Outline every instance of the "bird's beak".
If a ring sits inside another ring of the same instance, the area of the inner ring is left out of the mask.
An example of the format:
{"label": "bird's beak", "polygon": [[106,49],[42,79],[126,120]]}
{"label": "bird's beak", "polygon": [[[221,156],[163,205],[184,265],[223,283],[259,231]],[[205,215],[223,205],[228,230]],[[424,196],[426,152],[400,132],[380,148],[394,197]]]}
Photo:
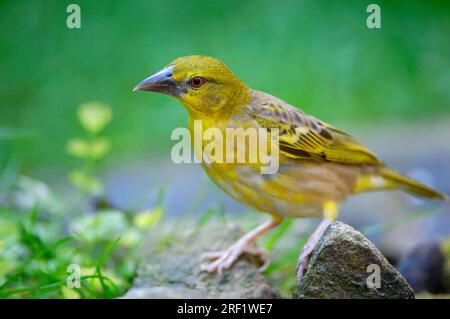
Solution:
{"label": "bird's beak", "polygon": [[142,91],[149,91],[158,92],[178,97],[182,94],[186,92],[186,89],[180,85],[174,80],[172,76],[173,72],[173,66],[169,66],[154,74],[142,81],[134,87],[133,91],[141,90]]}

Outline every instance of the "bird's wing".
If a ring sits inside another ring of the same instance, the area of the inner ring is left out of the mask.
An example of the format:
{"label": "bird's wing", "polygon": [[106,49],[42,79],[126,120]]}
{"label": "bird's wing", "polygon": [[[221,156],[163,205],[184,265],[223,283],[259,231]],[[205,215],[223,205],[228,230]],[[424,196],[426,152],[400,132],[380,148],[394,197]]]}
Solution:
{"label": "bird's wing", "polygon": [[260,92],[256,92],[257,95],[247,107],[248,115],[253,118],[259,126],[269,129],[279,128],[279,137],[280,153],[292,158],[312,159],[350,164],[367,164],[379,166],[383,164],[380,161],[372,152],[351,136],[320,120],[304,113],[298,109],[270,95]]}

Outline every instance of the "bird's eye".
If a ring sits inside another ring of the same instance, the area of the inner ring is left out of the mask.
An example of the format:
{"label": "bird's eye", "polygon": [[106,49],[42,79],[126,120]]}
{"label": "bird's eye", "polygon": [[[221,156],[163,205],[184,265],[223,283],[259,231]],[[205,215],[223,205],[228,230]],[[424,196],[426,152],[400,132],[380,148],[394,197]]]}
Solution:
{"label": "bird's eye", "polygon": [[205,82],[203,78],[198,76],[191,78],[191,86],[194,88],[200,88],[204,83]]}

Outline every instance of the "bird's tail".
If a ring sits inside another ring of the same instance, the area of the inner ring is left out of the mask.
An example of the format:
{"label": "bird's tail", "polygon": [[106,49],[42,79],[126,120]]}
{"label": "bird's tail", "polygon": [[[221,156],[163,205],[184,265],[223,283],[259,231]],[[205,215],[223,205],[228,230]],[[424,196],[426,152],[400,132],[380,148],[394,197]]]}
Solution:
{"label": "bird's tail", "polygon": [[402,175],[394,171],[387,168],[381,168],[381,174],[386,184],[384,188],[397,188],[407,192],[413,195],[428,198],[435,200],[443,200],[448,201],[448,196],[416,181],[413,179]]}

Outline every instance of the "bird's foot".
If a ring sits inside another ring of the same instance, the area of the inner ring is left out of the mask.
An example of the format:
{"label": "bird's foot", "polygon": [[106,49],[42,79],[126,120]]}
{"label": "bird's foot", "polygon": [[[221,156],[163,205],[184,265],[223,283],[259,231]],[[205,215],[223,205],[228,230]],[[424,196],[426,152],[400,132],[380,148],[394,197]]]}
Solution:
{"label": "bird's foot", "polygon": [[201,265],[201,270],[211,273],[217,272],[221,274],[224,269],[229,269],[236,261],[241,255],[248,254],[259,257],[264,264],[260,267],[260,272],[266,269],[269,263],[269,256],[267,252],[260,248],[254,246],[253,244],[244,242],[238,241],[227,249],[223,251],[215,252],[211,252],[205,253],[200,257],[203,259],[210,259],[214,260],[213,262]]}
{"label": "bird's foot", "polygon": [[300,285],[304,275],[305,274],[309,264],[310,258],[320,238],[325,230],[332,221],[332,219],[328,218],[324,218],[317,228],[310,237],[307,242],[303,248],[299,258],[299,261],[296,269],[298,285]]}
{"label": "bird's foot", "polygon": [[313,245],[309,243],[307,243],[303,248],[301,253],[299,259],[296,270],[298,286],[301,282],[303,278],[303,275],[306,273],[312,252],[314,251],[315,245]]}

